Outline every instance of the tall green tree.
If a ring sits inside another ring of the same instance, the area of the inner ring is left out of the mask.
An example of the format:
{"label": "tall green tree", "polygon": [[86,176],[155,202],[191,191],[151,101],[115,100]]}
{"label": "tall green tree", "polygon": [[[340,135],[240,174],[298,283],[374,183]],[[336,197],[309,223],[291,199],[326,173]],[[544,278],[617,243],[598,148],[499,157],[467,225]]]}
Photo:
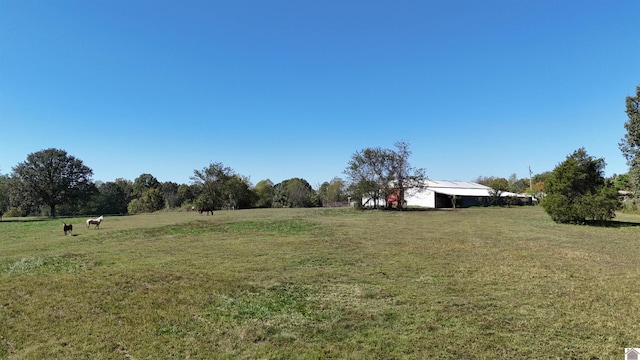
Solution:
{"label": "tall green tree", "polygon": [[630,184],[637,197],[640,196],[640,84],[636,89],[636,96],[626,96],[626,112],[628,119],[624,126],[627,132],[619,144],[619,146],[626,160],[629,167]]}
{"label": "tall green tree", "polygon": [[501,197],[504,192],[509,190],[509,180],[502,178],[491,176],[479,176],[475,181],[476,183],[484,185],[490,187],[489,194],[489,201],[491,205],[501,205]]}
{"label": "tall green tree", "polygon": [[542,206],[554,221],[561,223],[584,223],[588,221],[608,221],[615,217],[615,210],[619,207],[617,192],[611,183],[607,182],[603,176],[605,164],[604,159],[589,156],[584,148],[580,148],[570,155],[554,169],[551,175],[546,181],[544,186],[546,195],[542,202]]}
{"label": "tall green tree", "polygon": [[345,203],[348,199],[348,196],[346,194],[346,187],[344,182],[341,178],[335,177],[331,181],[322,183],[318,190],[318,195],[321,201],[323,206],[335,206],[335,204]]}
{"label": "tall green tree", "polygon": [[260,181],[255,185],[253,190],[256,195],[256,200],[254,205],[259,208],[268,208],[272,207],[274,195],[274,186],[273,182],[269,179],[265,179]]}
{"label": "tall green tree", "polygon": [[146,212],[152,212],[160,210],[164,208],[165,204],[164,194],[162,190],[162,183],[159,182],[157,178],[152,175],[147,173],[143,173],[134,180],[132,184],[132,198],[127,207],[127,211],[131,214]]}
{"label": "tall green tree", "polygon": [[349,190],[354,198],[366,198],[367,202],[371,201],[373,206],[377,208],[381,199],[386,199],[393,179],[390,172],[392,157],[393,156],[390,150],[377,147],[375,148],[367,148],[355,152],[352,156],[344,173],[347,177],[349,184]]}
{"label": "tall green tree", "polygon": [[139,197],[143,195],[147,190],[152,189],[160,189],[161,185],[157,178],[152,175],[147,173],[143,173],[134,180],[133,185],[133,194],[135,197]]}
{"label": "tall green tree", "polygon": [[163,194],[164,203],[166,207],[170,209],[181,206],[181,202],[180,204],[178,194],[179,185],[174,182],[167,181],[162,183],[160,188]]}
{"label": "tall green tree", "polygon": [[319,200],[315,191],[305,179],[299,178],[290,178],[292,179],[285,180],[274,186],[274,195],[273,206],[278,207],[293,207],[297,208],[304,207],[314,207],[319,205]]}
{"label": "tall green tree", "polygon": [[7,211],[9,207],[9,176],[7,175],[0,174],[0,220],[2,217],[3,213]]}
{"label": "tall green tree", "polygon": [[234,174],[233,170],[219,162],[209,165],[201,170],[194,170],[194,175],[190,178],[198,193],[196,200],[196,206],[200,208],[211,209],[218,209],[223,207],[227,199],[225,189],[226,183]]}
{"label": "tall green tree", "polygon": [[183,205],[186,204],[192,204],[196,197],[193,191],[193,190],[192,186],[185,184],[180,184],[178,188],[177,196],[178,198],[178,203]]}
{"label": "tall green tree", "polygon": [[165,205],[163,196],[163,192],[158,188],[150,188],[143,192],[141,196],[130,201],[127,209],[130,214],[134,214],[138,213],[147,212],[148,213],[163,209]]}
{"label": "tall green tree", "polygon": [[69,155],[63,150],[52,148],[28,154],[26,161],[21,163],[14,167],[12,177],[16,179],[17,191],[21,193],[27,201],[37,204],[50,206],[50,215],[56,217],[56,206],[63,204],[75,204],[84,197],[88,199],[94,189],[91,178],[93,174],[92,169],[84,165],[81,160]]}
{"label": "tall green tree", "polygon": [[612,179],[615,189],[624,191],[630,189],[629,179],[629,174],[621,174],[617,175],[614,175]]}
{"label": "tall green tree", "polygon": [[92,213],[107,214],[126,214],[128,209],[128,205],[131,200],[131,189],[127,193],[127,188],[122,185],[122,178],[120,184],[117,179],[115,182],[107,182],[98,186],[98,193],[95,201],[96,207]]}
{"label": "tall green tree", "polygon": [[494,178],[485,185],[491,188],[489,191],[490,201],[489,199],[491,205],[501,205],[501,198],[503,193],[508,190],[509,186],[509,181],[504,178]]}
{"label": "tall green tree", "polygon": [[224,183],[223,194],[223,207],[227,209],[243,209],[250,208],[256,200],[256,194],[252,190],[249,178],[236,174],[232,174]]}

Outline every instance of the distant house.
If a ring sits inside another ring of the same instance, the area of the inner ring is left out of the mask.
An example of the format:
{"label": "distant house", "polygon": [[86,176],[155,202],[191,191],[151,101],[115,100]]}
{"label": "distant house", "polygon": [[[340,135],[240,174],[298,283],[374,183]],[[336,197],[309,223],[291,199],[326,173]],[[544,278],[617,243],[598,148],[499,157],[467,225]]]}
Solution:
{"label": "distant house", "polygon": [[618,190],[619,199],[623,202],[626,201],[634,196],[634,193],[630,191],[620,190]]}
{"label": "distant house", "polygon": [[[412,188],[405,190],[404,205],[406,207],[445,208],[464,208],[474,206],[486,206],[490,205],[494,196],[498,196],[502,204],[515,198],[519,204],[530,204],[532,199],[530,195],[510,193],[505,191],[495,194],[494,190],[487,186],[472,182],[448,181],[441,181],[427,180],[422,189]],[[387,196],[386,202],[380,205],[398,206],[398,194],[393,192]]]}

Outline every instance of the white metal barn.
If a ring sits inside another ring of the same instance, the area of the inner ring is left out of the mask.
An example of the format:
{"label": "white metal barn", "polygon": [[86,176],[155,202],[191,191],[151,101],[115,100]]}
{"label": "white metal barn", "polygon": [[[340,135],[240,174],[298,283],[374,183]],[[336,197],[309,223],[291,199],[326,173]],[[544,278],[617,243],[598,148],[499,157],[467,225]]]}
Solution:
{"label": "white metal barn", "polygon": [[[406,206],[413,207],[440,208],[450,208],[454,206],[453,202],[454,196],[456,200],[455,207],[485,206],[489,205],[492,189],[487,186],[472,182],[448,181],[443,181],[427,180],[424,187],[420,192],[416,189],[409,189],[405,191],[405,196]],[[526,195],[507,192],[501,192],[500,197],[512,197],[527,198]]]}

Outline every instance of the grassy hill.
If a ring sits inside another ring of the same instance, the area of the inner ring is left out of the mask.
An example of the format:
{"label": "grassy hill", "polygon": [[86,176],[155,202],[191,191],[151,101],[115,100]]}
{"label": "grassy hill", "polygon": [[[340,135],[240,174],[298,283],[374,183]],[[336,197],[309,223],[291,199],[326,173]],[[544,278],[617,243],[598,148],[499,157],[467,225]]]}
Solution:
{"label": "grassy hill", "polygon": [[78,359],[241,358],[298,359],[321,358],[380,359],[613,358],[624,358],[624,347],[640,347],[640,216],[621,215],[611,227],[598,227],[554,224],[539,207],[517,208],[481,208],[452,211],[362,212],[349,209],[271,209],[216,212],[213,216],[179,212],[105,218],[99,229],[85,229],[84,219],[64,219],[74,224],[74,236],[63,236],[61,220],[9,218],[0,223],[0,359]]}

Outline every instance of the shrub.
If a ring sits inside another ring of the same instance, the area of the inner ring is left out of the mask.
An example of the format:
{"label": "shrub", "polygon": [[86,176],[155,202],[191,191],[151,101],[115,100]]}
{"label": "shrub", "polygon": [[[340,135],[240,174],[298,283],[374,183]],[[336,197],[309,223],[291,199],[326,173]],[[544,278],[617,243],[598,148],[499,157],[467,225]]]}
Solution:
{"label": "shrub", "polygon": [[22,217],[27,215],[26,211],[20,207],[9,207],[3,215],[5,217]]}
{"label": "shrub", "polygon": [[576,151],[556,167],[545,184],[546,196],[541,204],[554,221],[561,223],[584,223],[588,221],[608,221],[615,217],[615,211],[619,206],[617,192],[613,186],[605,181],[603,174],[605,163],[603,159],[596,159],[588,155],[585,150],[582,148]]}
{"label": "shrub", "polygon": [[134,215],[132,214],[137,214],[143,212],[144,212],[144,206],[140,200],[138,199],[134,199],[129,202],[128,207],[128,213]]}

